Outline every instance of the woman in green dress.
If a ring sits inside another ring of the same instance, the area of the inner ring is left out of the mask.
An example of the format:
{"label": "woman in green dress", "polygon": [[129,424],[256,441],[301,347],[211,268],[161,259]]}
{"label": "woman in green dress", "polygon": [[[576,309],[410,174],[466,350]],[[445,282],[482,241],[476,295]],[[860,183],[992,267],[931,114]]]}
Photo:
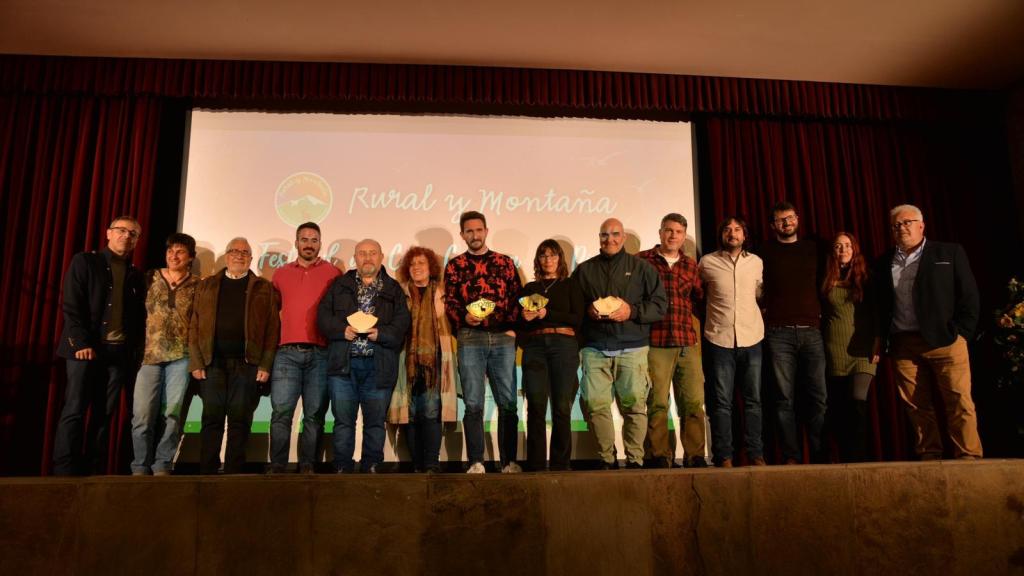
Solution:
{"label": "woman in green dress", "polygon": [[862,461],[866,460],[867,428],[867,395],[877,367],[879,343],[874,317],[867,265],[855,236],[847,232],[839,232],[832,241],[821,290],[823,301],[823,332],[827,361],[827,374],[830,380],[830,399],[835,395],[839,407],[834,430],[839,439],[843,461]]}

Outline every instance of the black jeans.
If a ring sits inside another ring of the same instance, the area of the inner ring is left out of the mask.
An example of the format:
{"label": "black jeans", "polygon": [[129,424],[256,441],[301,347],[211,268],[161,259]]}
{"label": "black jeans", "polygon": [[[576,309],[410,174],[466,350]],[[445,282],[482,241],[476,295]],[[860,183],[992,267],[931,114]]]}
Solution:
{"label": "black jeans", "polygon": [[260,398],[257,388],[256,377],[257,367],[246,364],[242,358],[215,358],[206,369],[206,379],[200,381],[200,396],[203,402],[200,459],[200,474],[216,474],[220,465],[220,451],[223,438],[225,417],[227,418],[228,428],[224,462],[224,474],[241,474],[245,461],[245,451],[255,409]]}
{"label": "black jeans", "polygon": [[[67,380],[64,403],[55,438],[53,456],[54,474],[62,476],[94,473],[105,474],[107,470],[107,454],[110,417],[117,407],[122,388],[133,385],[134,368],[131,355],[125,344],[109,345],[94,347],[95,358],[89,361],[70,359],[66,360]],[[88,421],[88,430],[84,430],[85,415],[91,408],[91,414]],[[126,423],[131,420],[129,413]]]}
{"label": "black jeans", "polygon": [[530,337],[523,346],[522,365],[523,390],[527,401],[527,464],[531,470],[544,470],[547,451],[546,416],[550,396],[552,427],[550,445],[550,470],[568,470],[572,451],[571,422],[571,411],[579,386],[578,376],[579,360],[578,344],[574,337],[558,334],[544,334]]}

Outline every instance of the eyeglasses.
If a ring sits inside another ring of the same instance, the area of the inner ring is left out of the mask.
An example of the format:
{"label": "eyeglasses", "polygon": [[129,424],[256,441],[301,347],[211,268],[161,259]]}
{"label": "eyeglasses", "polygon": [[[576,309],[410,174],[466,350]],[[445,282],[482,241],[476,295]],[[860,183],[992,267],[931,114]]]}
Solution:
{"label": "eyeglasses", "polygon": [[791,215],[784,217],[775,219],[774,222],[778,224],[785,224],[795,222],[797,218],[795,215]]}
{"label": "eyeglasses", "polygon": [[548,253],[550,254],[545,254],[538,256],[538,260],[556,260],[560,257],[556,254],[552,254]]}
{"label": "eyeglasses", "polygon": [[229,249],[226,253],[227,255],[236,257],[247,258],[251,256],[251,251],[243,249]]}
{"label": "eyeglasses", "polygon": [[906,220],[898,221],[893,223],[891,227],[893,231],[898,231],[903,228],[909,229],[912,224],[921,221],[920,219],[908,219]]}
{"label": "eyeglasses", "polygon": [[126,235],[133,239],[138,238],[140,234],[137,230],[124,227],[119,226],[115,227],[111,227],[108,229],[117,233],[122,236]]}

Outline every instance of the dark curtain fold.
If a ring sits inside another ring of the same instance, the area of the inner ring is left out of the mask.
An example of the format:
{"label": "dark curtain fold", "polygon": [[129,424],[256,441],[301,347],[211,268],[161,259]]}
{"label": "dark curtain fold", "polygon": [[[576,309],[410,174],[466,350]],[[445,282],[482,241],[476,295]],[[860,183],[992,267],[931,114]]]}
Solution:
{"label": "dark curtain fold", "polygon": [[[149,97],[31,96],[0,96],[0,206],[5,214],[4,241],[0,249],[0,339],[4,358],[0,362],[0,423],[0,443],[6,456],[0,462],[4,474],[49,469],[53,434],[63,401],[64,363],[53,356],[63,319],[60,308],[62,275],[75,252],[104,247],[106,225],[119,214],[137,215],[144,229],[148,225],[161,105],[160,100]],[[128,441],[124,408],[131,399],[122,397],[122,410],[112,416],[111,447],[122,447]],[[111,450],[110,473],[123,468],[128,464],[117,457],[121,450]],[[135,265],[143,265],[145,235],[135,255]]]}
{"label": "dark curtain fold", "polygon": [[[179,175],[174,165],[185,134],[160,138],[161,125],[181,125],[167,117],[196,103],[226,108],[346,111],[440,111],[473,114],[557,115],[672,120],[696,117],[699,139],[701,220],[706,248],[715,245],[708,232],[725,213],[742,212],[751,220],[757,237],[764,234],[764,213],[776,197],[790,197],[802,212],[804,229],[826,236],[843,227],[859,234],[868,254],[880,251],[887,243],[885,211],[896,202],[913,201],[925,209],[930,236],[964,242],[982,285],[984,319],[1016,259],[1006,248],[1019,246],[1006,150],[1000,93],[612,72],[411,65],[216,61],[50,57],[0,55],[0,203],[6,218],[0,268],[0,450],[0,474],[45,472],[49,469],[53,434],[62,399],[65,365],[52,357],[61,322],[60,279],[74,252],[102,247],[106,224],[119,213],[137,214],[145,230],[134,260],[142,266],[150,229],[170,230],[176,217],[170,207]],[[886,458],[906,458],[906,443],[890,383],[876,387],[876,452]],[[111,445],[128,447],[124,420],[112,427]],[[110,470],[122,469],[127,462],[114,460]]]}
{"label": "dark curtain fold", "polygon": [[449,106],[515,106],[523,113],[532,110],[567,110],[586,115],[601,115],[616,112],[621,115],[706,113],[782,117],[894,120],[929,119],[975,113],[1001,99],[997,93],[973,91],[855,85],[848,84],[616,72],[421,65],[47,57],[0,55],[0,93],[127,95],[153,95],[177,98],[268,102],[273,101],[308,101]]}
{"label": "dark curtain fold", "polygon": [[[707,252],[717,247],[716,225],[728,215],[739,215],[747,221],[754,246],[770,237],[769,210],[779,200],[792,201],[801,216],[801,233],[829,241],[839,230],[856,234],[866,257],[873,260],[892,245],[887,211],[898,204],[911,203],[923,209],[929,238],[962,242],[969,255],[982,295],[980,331],[982,335],[992,324],[990,311],[999,306],[1004,282],[1020,268],[1015,255],[1021,240],[1015,224],[1016,210],[1008,177],[1006,140],[999,130],[984,124],[950,122],[930,123],[864,123],[713,117],[699,121],[703,175],[702,201],[710,204],[702,239]],[[908,427],[890,369],[884,359],[870,397],[873,414],[873,454],[880,459],[905,459],[913,456]],[[994,364],[988,340],[982,339],[973,349],[974,390],[984,431],[986,402],[992,402]],[[766,399],[772,399],[766,380]],[[767,417],[773,407],[764,405]]]}

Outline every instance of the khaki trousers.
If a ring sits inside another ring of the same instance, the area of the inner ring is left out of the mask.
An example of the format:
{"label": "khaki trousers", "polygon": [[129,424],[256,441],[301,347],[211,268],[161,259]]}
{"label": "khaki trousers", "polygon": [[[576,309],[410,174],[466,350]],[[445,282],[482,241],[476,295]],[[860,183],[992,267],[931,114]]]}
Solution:
{"label": "khaki trousers", "polygon": [[616,403],[623,418],[622,432],[627,464],[642,465],[643,457],[643,444],[647,426],[646,400],[650,391],[650,386],[647,362],[648,351],[647,347],[617,356],[606,356],[596,349],[587,347],[581,350],[582,379],[580,388],[582,404],[588,417],[588,423],[596,438],[600,459],[606,463],[614,463],[617,458],[615,443],[616,435],[611,408],[612,402]]}
{"label": "khaki trousers", "polygon": [[939,392],[947,418],[947,431],[955,457],[982,457],[982,445],[977,430],[977,418],[971,395],[971,378],[968,352],[965,340],[960,335],[951,345],[932,349],[918,333],[898,333],[893,336],[892,352],[900,395],[906,405],[909,417],[916,433],[916,451],[921,459],[935,459],[943,457],[943,445],[932,400],[935,390]]}
{"label": "khaki trousers", "polygon": [[706,454],[706,416],[704,408],[704,377],[699,346],[670,348],[651,347],[648,354],[648,364],[652,387],[647,403],[648,413],[647,435],[644,444],[646,459],[663,458],[674,459],[674,452],[670,444],[668,425],[670,401],[670,392],[674,394],[681,425],[681,437],[685,460]]}

